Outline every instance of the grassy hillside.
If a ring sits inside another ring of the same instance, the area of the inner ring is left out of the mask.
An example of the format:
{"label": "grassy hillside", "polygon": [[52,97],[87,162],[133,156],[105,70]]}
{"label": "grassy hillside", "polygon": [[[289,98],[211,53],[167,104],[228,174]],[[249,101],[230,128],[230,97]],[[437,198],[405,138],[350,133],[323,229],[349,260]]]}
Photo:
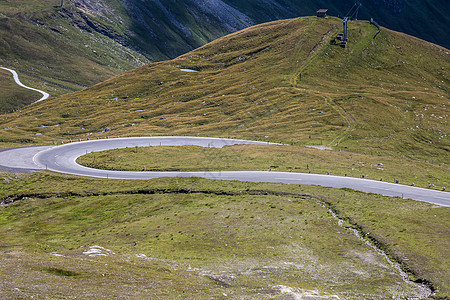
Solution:
{"label": "grassy hillside", "polygon": [[[278,297],[282,299],[303,296],[354,299],[378,299],[423,297],[417,287],[403,281],[396,270],[387,264],[384,258],[358,238],[349,228],[357,229],[400,262],[415,280],[428,282],[443,300],[448,294],[448,208],[439,208],[420,202],[336,189],[291,185],[216,181],[194,178],[169,178],[145,181],[98,180],[42,173],[21,177],[3,175],[0,184],[0,198],[4,204],[0,208],[0,277],[4,283],[2,293],[6,298],[39,297],[110,298],[114,297],[147,298],[217,298],[246,299]],[[342,221],[333,217],[327,206],[337,212]]]}
{"label": "grassy hillside", "polygon": [[1,69],[0,70],[0,84],[2,88],[2,97],[0,97],[0,107],[3,107],[5,111],[12,111],[22,107],[23,106],[40,98],[42,94],[27,89],[18,87],[14,81],[11,72]]}
{"label": "grassy hillside", "polygon": [[[34,144],[109,136],[126,135],[193,134],[238,137],[299,144],[326,145],[374,154],[385,154],[431,160],[440,163],[448,162],[449,145],[447,104],[449,87],[448,83],[450,59],[447,50],[406,35],[384,29],[374,41],[375,27],[364,21],[351,22],[349,47],[345,49],[337,45],[335,38],[340,31],[340,19],[323,20],[312,17],[277,22],[256,26],[218,40],[174,60],[151,64],[114,78],[83,91],[34,105],[14,114],[5,115],[0,118],[0,131],[4,142],[27,139]],[[182,72],[183,68],[195,69],[196,73]],[[42,125],[61,125],[43,128]]]}
{"label": "grassy hillside", "polygon": [[[55,96],[81,89],[148,62],[169,59],[192,50],[217,38],[255,24],[274,20],[315,14],[317,8],[329,8],[330,15],[344,16],[355,1],[315,1],[301,2],[288,0],[256,1],[212,0],[206,4],[201,1],[180,1],[176,3],[160,1],[112,0],[93,1],[89,0],[66,0],[61,8],[61,0],[27,1],[11,0],[0,2],[0,64],[19,70],[27,83],[42,89]],[[362,5],[358,17],[369,20],[372,16],[381,24],[389,28],[414,35],[449,48],[450,44],[446,30],[450,25],[447,17],[450,13],[446,0],[432,1],[361,1]],[[3,94],[0,95],[0,102],[11,102],[20,96],[20,89],[17,94],[9,98]],[[27,100],[17,102],[16,107],[31,102]],[[10,109],[0,107],[0,113]]]}
{"label": "grassy hillside", "polygon": [[[111,23],[100,15],[84,15],[72,5],[67,5],[61,8],[54,5],[61,1],[29,1],[26,5],[22,5],[22,1],[10,1],[0,4],[0,65],[12,68],[16,70],[25,84],[44,90],[54,96],[79,90],[107,79],[113,76],[142,65],[148,61],[144,56],[120,44],[118,39],[114,39],[113,34],[107,34],[109,29],[114,32]],[[22,99],[17,102],[13,100],[20,97],[20,88],[16,87],[17,94],[9,96],[1,92],[0,101],[14,103],[14,107],[30,103],[30,100]],[[10,111],[10,106],[0,106],[0,112]]]}
{"label": "grassy hillside", "polygon": [[[402,280],[398,272],[353,233],[354,228],[401,265],[412,280],[426,283],[435,293],[433,298],[444,299],[449,297],[449,209],[411,200],[363,193],[349,190],[293,185],[217,181],[194,178],[167,178],[145,181],[93,179],[42,172],[31,175],[0,174],[0,272],[6,297],[85,297],[243,298],[320,296],[359,299],[424,297],[415,286]],[[311,17],[274,22],[253,27],[223,38],[173,60],[150,64],[78,92],[31,105],[17,112],[0,116],[0,147],[46,144],[129,135],[210,135],[267,140],[286,143],[285,150],[269,147],[227,148],[230,166],[244,166],[239,161],[263,158],[259,165],[270,162],[292,171],[303,171],[305,161],[313,172],[339,174],[401,177],[419,183],[448,183],[449,150],[447,105],[450,60],[446,49],[386,29],[374,40],[375,27],[363,21],[351,22],[348,48],[341,48],[335,39],[342,26],[340,19],[319,19]],[[184,148],[158,153],[161,164],[183,154]],[[210,154],[213,167],[223,162],[224,153],[218,151]],[[334,147],[334,152],[302,148],[304,144]],[[179,168],[192,168],[190,164],[178,160]],[[154,164],[140,157],[138,163]]]}
{"label": "grassy hillside", "polygon": [[[391,29],[403,32],[443,46],[450,49],[450,40],[446,31],[450,23],[448,16],[450,13],[450,7],[447,1],[443,0],[424,1],[414,0],[407,1],[401,0],[392,0],[378,1],[362,0],[358,15],[358,19],[370,20],[371,17],[378,21],[381,25]],[[328,14],[334,16],[344,17],[356,2],[352,0],[334,1],[336,0],[304,1],[287,0],[279,1],[266,1],[250,0],[245,2],[236,0],[226,0],[225,2],[239,9],[257,23],[265,22],[278,19],[315,15],[318,8],[325,8],[329,9]]]}
{"label": "grassy hillside", "polygon": [[[128,31],[124,36],[130,46],[137,48],[153,60],[159,60],[171,58],[187,52],[219,37],[247,27],[251,25],[281,19],[315,15],[317,8],[328,8],[330,15],[343,17],[351,9],[355,2],[351,0],[339,1],[334,0],[310,1],[277,0],[265,1],[257,1],[213,0],[208,2],[188,0],[174,3],[165,1],[143,1],[129,0],[123,1],[105,0],[99,1],[78,0],[72,1],[80,6],[93,7],[110,7],[120,16],[121,26],[126,26]],[[450,24],[447,17],[450,13],[450,8],[445,0],[421,1],[375,1],[364,0],[357,16],[361,19],[368,20],[372,17],[386,27],[413,35],[450,48],[450,43],[446,30]]]}

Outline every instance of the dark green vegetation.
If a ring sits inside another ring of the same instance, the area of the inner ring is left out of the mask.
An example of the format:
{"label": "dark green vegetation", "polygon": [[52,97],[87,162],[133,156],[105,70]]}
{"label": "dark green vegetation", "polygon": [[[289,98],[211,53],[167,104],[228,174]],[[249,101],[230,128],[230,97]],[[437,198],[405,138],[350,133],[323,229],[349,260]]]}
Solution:
{"label": "dark green vegetation", "polygon": [[[184,1],[98,0],[66,0],[63,7],[60,7],[61,0],[47,0],[43,1],[29,0],[10,0],[0,2],[0,64],[17,69],[30,85],[43,89],[54,96],[81,89],[138,66],[149,61],[157,61],[172,58],[205,44],[217,38],[255,24],[274,20],[315,14],[317,8],[330,8],[329,15],[343,17],[355,2],[350,0],[302,1],[287,0],[259,1],[214,0],[207,3],[193,0]],[[367,20],[373,17],[383,26],[413,35],[450,48],[450,40],[446,30],[449,26],[449,6],[446,0],[408,1],[374,1],[364,0],[358,17]],[[0,112],[9,111],[9,107],[0,107]],[[21,100],[16,106],[23,105]],[[10,103],[14,98],[7,98]],[[6,98],[2,93],[0,98]]]}
{"label": "dark green vegetation", "polygon": [[[448,295],[448,208],[438,208],[424,203],[343,190],[291,185],[227,182],[190,178],[176,178],[145,181],[114,181],[87,179],[43,173],[19,178],[4,174],[0,183],[0,197],[5,204],[0,209],[0,275],[6,297],[24,297],[28,295],[53,297],[66,295],[104,297],[121,296],[129,297],[155,296],[175,297],[183,294],[186,298],[223,297],[223,292],[231,298],[277,296],[287,289],[298,295],[316,292],[325,296],[337,295],[341,298],[364,299],[414,296],[417,291],[410,285],[402,282],[396,271],[389,267],[384,259],[359,240],[347,227],[355,228],[387,250],[413,277],[432,282],[442,296]],[[330,207],[346,220],[342,228],[323,205]],[[97,253],[105,256],[88,256]]]}
{"label": "dark green vegetation", "polygon": [[414,183],[415,186],[428,188],[430,184],[439,189],[449,185],[450,180],[448,167],[429,163],[423,163],[403,158],[382,157],[375,155],[336,151],[319,151],[301,146],[270,146],[241,145],[237,146],[227,146],[221,149],[190,146],[176,147],[159,147],[118,149],[88,154],[81,157],[76,162],[94,168],[130,171],[188,171],[243,170],[266,170],[290,172],[309,172],[323,174],[343,175],[395,182],[395,180],[408,185]]}

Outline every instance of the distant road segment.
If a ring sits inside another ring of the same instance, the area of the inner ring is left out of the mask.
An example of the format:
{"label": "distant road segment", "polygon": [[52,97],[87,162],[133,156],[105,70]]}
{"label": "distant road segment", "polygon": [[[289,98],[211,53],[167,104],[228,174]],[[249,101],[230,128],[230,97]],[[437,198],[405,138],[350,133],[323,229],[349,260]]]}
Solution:
{"label": "distant road segment", "polygon": [[41,90],[29,87],[23,84],[19,79],[17,72],[11,69],[3,67],[0,67],[0,69],[3,69],[8,71],[11,72],[16,83],[17,84],[20,86],[24,88],[38,92],[42,94],[42,97],[38,100],[34,101],[36,102],[34,103],[42,101],[50,97],[51,96],[47,93]]}
{"label": "distant road segment", "polygon": [[152,146],[176,146],[191,145],[220,148],[226,145],[245,144],[267,144],[266,142],[198,137],[141,137],[139,138],[123,138],[87,141],[67,144],[59,146],[46,146],[39,149],[35,147],[12,149],[0,152],[0,165],[8,167],[18,167],[23,168],[28,164],[30,169],[46,169],[58,172],[83,176],[114,179],[150,179],[164,177],[199,177],[220,180],[233,180],[255,182],[266,182],[307,185],[316,185],[337,188],[347,188],[364,192],[379,194],[389,196],[408,198],[415,200],[427,202],[443,206],[450,206],[450,193],[428,189],[366,179],[328,175],[287,172],[252,171],[217,171],[195,172],[146,172],[120,171],[102,170],[85,167],[75,163],[78,157],[87,153],[101,151],[118,148]]}

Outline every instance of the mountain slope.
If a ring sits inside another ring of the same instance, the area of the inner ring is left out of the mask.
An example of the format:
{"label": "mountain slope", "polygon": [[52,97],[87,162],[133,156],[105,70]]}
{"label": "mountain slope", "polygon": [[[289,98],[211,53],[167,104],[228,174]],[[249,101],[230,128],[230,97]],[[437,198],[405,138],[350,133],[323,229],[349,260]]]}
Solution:
{"label": "mountain slope", "polygon": [[[366,152],[432,158],[443,162],[448,161],[449,142],[448,137],[448,114],[447,110],[450,58],[447,50],[412,37],[385,29],[373,40],[376,28],[365,21],[350,22],[349,47],[344,49],[337,44],[335,37],[340,31],[341,20],[310,17],[263,24],[241,31],[218,40],[174,60],[151,64],[111,79],[86,90],[30,106],[19,112],[3,116],[0,120],[4,142],[26,138],[31,141],[46,142],[63,139],[72,139],[111,135],[194,134],[248,138],[316,145],[325,144]],[[195,73],[179,71],[186,68],[199,71]]]}
{"label": "mountain slope", "polygon": [[[122,45],[118,34],[119,28],[114,28],[106,18],[98,12],[89,11],[90,15],[71,5],[67,5],[62,8],[51,5],[51,1],[28,6],[12,6],[20,1],[11,1],[0,4],[0,65],[9,67],[18,71],[24,83],[46,91],[53,96],[78,90],[107,79],[113,76],[142,65],[149,62],[144,56],[129,48]],[[32,100],[28,103],[19,101],[14,105],[6,107],[0,106],[0,112],[18,108],[23,104],[29,104]],[[5,99],[5,94],[0,93],[1,101],[11,102],[11,98]],[[17,94],[22,93],[18,87]],[[14,94],[12,98],[18,98]]]}
{"label": "mountain slope", "polygon": [[450,39],[447,33],[447,29],[450,25],[450,20],[448,16],[450,13],[450,7],[446,0],[428,1],[384,0],[380,1],[370,0],[355,1],[351,0],[337,1],[332,0],[312,1],[276,0],[261,1],[251,0],[245,2],[234,0],[225,0],[225,2],[239,9],[257,23],[265,22],[276,19],[290,18],[300,16],[315,15],[316,10],[320,8],[329,8],[328,15],[344,17],[356,2],[361,2],[361,8],[359,9],[358,18],[368,20],[373,17],[376,20],[383,26],[412,35],[443,46],[450,49]]}
{"label": "mountain slope", "polygon": [[[151,61],[158,61],[172,58],[192,50],[217,38],[255,24],[273,20],[306,15],[314,15],[317,8],[326,7],[330,9],[329,14],[343,17],[354,4],[354,1],[315,1],[301,2],[289,0],[248,1],[220,0],[196,1],[191,0],[178,2],[154,0],[150,1],[124,0],[66,0],[62,8],[60,0],[28,1],[13,0],[0,3],[0,64],[18,70],[26,83],[49,92],[53,96],[81,89]],[[448,16],[450,12],[446,0],[430,1],[379,1],[365,0],[359,12],[359,17],[366,19],[373,17],[382,25],[397,30],[421,37],[429,41],[450,47],[450,43],[446,29],[450,26]],[[0,95],[1,101],[11,103],[11,98]],[[7,111],[12,108],[0,107],[0,111]],[[16,104],[13,109],[19,108],[22,104]]]}
{"label": "mountain slope", "polygon": [[[143,181],[114,181],[53,174],[45,171],[22,177],[14,174],[0,175],[1,217],[3,238],[0,275],[7,279],[6,294],[16,298],[39,294],[43,297],[57,297],[63,294],[144,297],[175,297],[179,295],[247,297],[285,296],[284,287],[295,287],[292,291],[314,290],[314,295],[336,295],[341,298],[416,297],[416,293],[385,265],[385,257],[369,255],[372,250],[345,227],[357,228],[394,258],[419,281],[427,282],[438,293],[435,298],[448,298],[448,209],[397,197],[384,197],[343,189],[339,190],[294,184],[290,185],[259,184],[202,180],[197,178],[178,178]],[[15,113],[0,116],[0,147],[55,143],[129,135],[205,135],[238,137],[299,144],[336,146],[336,151],[324,151],[296,146],[273,146],[272,157],[279,161],[288,150],[300,158],[291,171],[318,170],[318,161],[330,168],[331,174],[357,175],[372,167],[389,182],[392,177],[380,167],[397,168],[401,183],[409,182],[417,172],[437,183],[448,184],[448,99],[450,58],[446,49],[403,34],[385,29],[373,40],[376,28],[365,21],[350,22],[348,48],[341,48],[335,38],[342,26],[341,19],[308,17],[258,25],[222,38],[173,60],[149,64],[82,91],[31,105]],[[100,264],[93,264],[89,249],[100,246],[109,254],[95,258]],[[328,208],[342,218],[344,226],[338,226]],[[234,164],[239,166],[242,156],[234,152]],[[356,261],[362,261],[370,267],[356,268]],[[265,150],[252,148],[251,155],[258,155]],[[275,285],[282,284],[283,291],[273,290]]]}
{"label": "mountain slope", "polygon": [[[121,11],[129,31],[127,38],[132,46],[147,54],[153,60],[158,60],[171,58],[187,52],[219,37],[247,27],[251,25],[276,20],[304,16],[315,15],[317,8],[329,8],[329,15],[344,17],[353,6],[355,2],[351,0],[341,1],[328,0],[324,1],[296,1],[290,0],[246,1],[224,0],[195,1],[191,0],[178,2],[157,0],[147,1],[126,0],[120,1],[103,0],[104,6],[115,7],[115,11]],[[450,8],[446,0],[430,1],[420,1],[388,0],[382,1],[364,0],[357,16],[362,19],[369,20],[372,16],[383,26],[413,35],[449,48],[450,42],[447,32],[450,22],[447,16],[450,14]],[[88,6],[99,1],[82,0],[76,0]]]}

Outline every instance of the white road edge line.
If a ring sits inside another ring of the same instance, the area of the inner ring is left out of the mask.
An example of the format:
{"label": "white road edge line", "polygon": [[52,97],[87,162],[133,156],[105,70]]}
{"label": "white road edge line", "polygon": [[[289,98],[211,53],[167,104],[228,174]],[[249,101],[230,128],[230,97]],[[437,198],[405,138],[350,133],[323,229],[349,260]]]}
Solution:
{"label": "white road edge line", "polygon": [[39,152],[35,154],[32,158],[33,163],[37,166],[40,167],[41,167],[41,163],[40,165],[36,160],[37,155],[41,152]]}
{"label": "white road edge line", "polygon": [[45,100],[50,97],[50,94],[47,93],[41,90],[29,87],[23,84],[19,79],[17,72],[11,69],[3,67],[0,67],[0,69],[3,69],[8,71],[11,72],[16,83],[17,84],[22,87],[27,89],[35,91],[41,93],[43,96],[38,100],[32,103],[36,103]]}

